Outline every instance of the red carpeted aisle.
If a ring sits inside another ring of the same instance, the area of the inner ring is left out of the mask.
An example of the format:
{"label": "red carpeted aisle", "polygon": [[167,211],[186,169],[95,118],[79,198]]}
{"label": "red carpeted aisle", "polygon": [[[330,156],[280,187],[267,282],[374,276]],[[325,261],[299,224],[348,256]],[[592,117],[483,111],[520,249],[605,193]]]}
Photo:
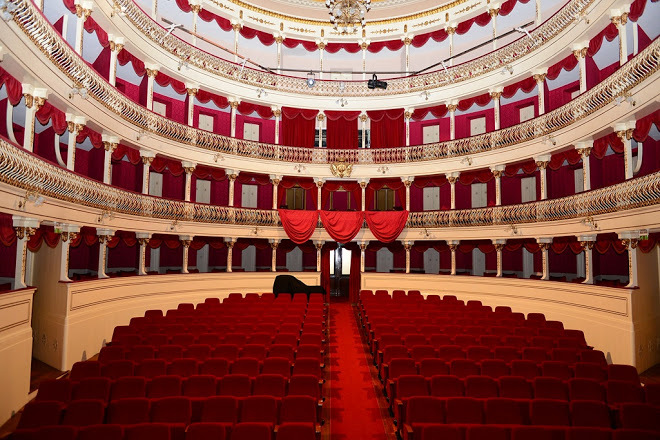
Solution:
{"label": "red carpeted aisle", "polygon": [[365,349],[353,309],[349,302],[332,302],[329,311],[330,318],[329,359],[330,364],[328,385],[329,403],[327,408],[330,425],[329,436],[330,440],[351,439],[394,439],[392,422],[387,413],[381,387],[375,374],[372,358]]}

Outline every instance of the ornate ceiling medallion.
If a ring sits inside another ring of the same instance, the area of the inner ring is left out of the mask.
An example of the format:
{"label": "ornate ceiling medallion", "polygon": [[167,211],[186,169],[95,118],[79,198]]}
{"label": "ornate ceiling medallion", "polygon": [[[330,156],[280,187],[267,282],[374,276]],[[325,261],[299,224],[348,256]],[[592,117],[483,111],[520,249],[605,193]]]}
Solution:
{"label": "ornate ceiling medallion", "polygon": [[347,178],[351,176],[353,164],[347,163],[345,157],[341,156],[336,162],[330,164],[330,169],[333,176],[341,178]]}
{"label": "ornate ceiling medallion", "polygon": [[326,0],[325,5],[329,9],[330,21],[333,25],[334,30],[344,34],[357,33],[358,28],[365,28],[365,15],[371,8],[371,0]]}

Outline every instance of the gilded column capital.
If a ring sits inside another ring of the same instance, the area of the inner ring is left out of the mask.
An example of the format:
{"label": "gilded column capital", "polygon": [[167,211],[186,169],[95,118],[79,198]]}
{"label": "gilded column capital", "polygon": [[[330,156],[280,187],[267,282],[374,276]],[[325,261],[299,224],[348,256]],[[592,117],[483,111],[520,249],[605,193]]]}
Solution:
{"label": "gilded column capital", "polygon": [[279,118],[281,115],[281,109],[273,109],[272,112],[274,116],[274,117]]}
{"label": "gilded column capital", "polygon": [[275,36],[275,41],[278,45],[283,43],[284,38],[280,35],[276,37]]}
{"label": "gilded column capital", "polygon": [[118,143],[114,142],[107,141],[103,141],[103,145],[105,150],[108,151],[113,152],[116,148],[118,145]]}
{"label": "gilded column capital", "polygon": [[234,110],[236,110],[240,103],[240,101],[236,100],[234,101],[229,101],[230,107]]}
{"label": "gilded column capital", "polygon": [[450,250],[450,251],[455,252],[457,249],[459,245],[454,243],[450,243],[452,244],[448,244],[448,246]]}
{"label": "gilded column capital", "polygon": [[492,170],[492,173],[495,178],[501,178],[502,174],[503,176],[503,171],[501,170]]}
{"label": "gilded column capital", "polygon": [[549,163],[549,161],[542,160],[538,160],[537,159],[536,164],[539,169],[546,169]]}
{"label": "gilded column capital", "polygon": [[496,251],[498,252],[502,251],[505,245],[506,244],[501,243],[497,243],[493,245]]}
{"label": "gilded column capital", "polygon": [[317,120],[319,121],[323,121],[325,118],[325,114],[321,112],[319,112],[317,116]]}
{"label": "gilded column capital", "polygon": [[[112,235],[108,235],[102,234],[103,235],[98,235],[98,239],[100,244],[108,243],[112,238],[113,237]],[[138,240],[139,242],[139,239]]]}
{"label": "gilded column capital", "polygon": [[322,248],[324,244],[323,242],[316,242],[315,244],[317,251],[320,251]]}
{"label": "gilded column capital", "polygon": [[402,40],[404,44],[404,45],[409,46],[412,42],[412,38],[408,36],[404,37]]}
{"label": "gilded column capital", "polygon": [[190,174],[189,175],[193,173],[195,169],[195,166],[188,166],[183,168],[186,174]]}
{"label": "gilded column capital", "polygon": [[500,10],[500,8],[490,8],[488,11],[489,14],[491,18],[492,18],[498,15]]}
{"label": "gilded column capital", "polygon": [[142,161],[144,165],[151,165],[155,157],[149,156],[141,156]]}
{"label": "gilded column capital", "polygon": [[150,238],[146,237],[141,237],[137,238],[137,240],[140,245],[141,246],[145,246],[149,244],[150,240]]}
{"label": "gilded column capital", "polygon": [[412,181],[410,180],[403,180],[403,182],[402,182],[406,188],[410,188],[411,184],[412,186]]}
{"label": "gilded column capital", "polygon": [[502,92],[500,91],[496,91],[494,92],[490,92],[490,96],[492,100],[499,100],[502,94]]}
{"label": "gilded column capital", "polygon": [[225,241],[225,243],[228,249],[233,249],[235,242],[235,241],[231,240],[233,241]]}
{"label": "gilded column capital", "polygon": [[365,251],[367,247],[367,243],[360,243],[359,246],[361,250],[362,251],[364,252]]}
{"label": "gilded column capital", "polygon": [[616,132],[617,135],[621,141],[631,140],[632,138],[634,129],[632,128],[627,128],[629,129],[621,130]]}
{"label": "gilded column capital", "polygon": [[595,242],[593,241],[580,241],[580,243],[581,247],[585,250],[589,250],[593,249]]}
{"label": "gilded column capital", "polygon": [[455,112],[458,107],[458,105],[456,104],[448,104],[447,107],[448,111],[451,112]]}
{"label": "gilded column capital", "polygon": [[452,26],[448,26],[445,30],[449,36],[455,34],[456,30],[456,27]]}
{"label": "gilded column capital", "polygon": [[408,120],[410,120],[412,117],[412,115],[414,111],[405,111],[404,114],[404,118]]}
{"label": "gilded column capital", "polygon": [[155,78],[156,76],[159,72],[159,70],[155,68],[146,68],[146,73],[149,78]]}
{"label": "gilded column capital", "polygon": [[201,5],[197,4],[190,4],[191,12],[194,14],[199,14],[202,8]]}
{"label": "gilded column capital", "polygon": [[539,73],[537,74],[533,74],[533,78],[537,83],[541,83],[545,81],[547,74],[545,73]]}
{"label": "gilded column capital", "polygon": [[64,243],[70,240],[72,241],[76,239],[78,235],[78,233],[74,232],[63,232],[60,234],[61,240]]}
{"label": "gilded column capital", "polygon": [[240,31],[242,27],[242,24],[240,23],[236,23],[232,24],[232,29],[236,32]]}
{"label": "gilded column capital", "polygon": [[368,115],[364,113],[359,115],[359,120],[362,122],[366,122],[368,119]]}
{"label": "gilded column capital", "polygon": [[325,49],[326,45],[326,43],[322,41],[318,41],[317,43],[316,41],[317,48],[318,46],[319,51],[323,51]]}
{"label": "gilded column capital", "polygon": [[369,42],[364,41],[359,43],[361,50],[366,51],[369,45]]}
{"label": "gilded column capital", "polygon": [[278,186],[281,181],[279,178],[273,178],[275,179],[271,179],[271,183],[275,186]]}
{"label": "gilded column capital", "polygon": [[540,245],[539,246],[540,250],[547,251],[550,247],[551,243],[547,243],[543,242],[538,244]]}
{"label": "gilded column capital", "polygon": [[403,246],[406,251],[410,251],[412,247],[412,244],[408,243],[410,242],[405,242],[403,245]]}
{"label": "gilded column capital", "polygon": [[85,20],[90,16],[92,12],[92,8],[85,8],[80,4],[76,4],[75,7],[75,13],[78,18],[82,18]]}
{"label": "gilded column capital", "polygon": [[198,92],[198,88],[186,88],[187,94],[188,96],[192,97],[196,96]]}
{"label": "gilded column capital", "polygon": [[587,147],[585,148],[580,148],[576,149],[577,152],[584,158],[585,158],[589,157],[592,149],[592,147]]}
{"label": "gilded column capital", "polygon": [[455,184],[458,179],[458,177],[454,176],[447,176],[447,181],[451,184]]}
{"label": "gilded column capital", "polygon": [[277,241],[274,241],[270,242],[270,245],[273,250],[276,250],[278,248],[279,242]]}
{"label": "gilded column capital", "polygon": [[19,240],[21,240],[25,238],[28,238],[36,233],[36,228],[30,227],[14,227],[14,230],[16,235]]}
{"label": "gilded column capital", "polygon": [[585,58],[587,53],[588,48],[586,47],[579,49],[575,49],[573,50],[573,54],[576,58],[576,59],[580,60],[581,58]]}
{"label": "gilded column capital", "polygon": [[362,189],[365,189],[367,187],[368,183],[367,181],[360,181],[359,184]]}
{"label": "gilded column capital", "polygon": [[190,245],[192,241],[191,239],[184,239],[180,241],[183,247],[188,248]]}
{"label": "gilded column capital", "polygon": [[33,95],[26,93],[23,94],[23,95],[25,99],[25,106],[28,108],[32,108],[34,102],[34,98]]}
{"label": "gilded column capital", "polygon": [[239,174],[232,173],[227,176],[230,181],[233,182],[237,179],[238,175]]}

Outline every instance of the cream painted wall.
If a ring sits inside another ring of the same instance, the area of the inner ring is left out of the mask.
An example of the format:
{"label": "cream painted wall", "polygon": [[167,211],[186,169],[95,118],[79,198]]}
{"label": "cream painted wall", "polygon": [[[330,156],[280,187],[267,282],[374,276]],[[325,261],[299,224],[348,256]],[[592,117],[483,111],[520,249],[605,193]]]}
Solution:
{"label": "cream painted wall", "polygon": [[404,286],[407,290],[419,289],[423,295],[434,294],[452,294],[465,301],[477,300],[494,308],[498,306],[509,306],[516,312],[528,313],[533,312],[544,313],[547,319],[562,321],[566,328],[583,330],[588,344],[604,352],[609,362],[615,363],[635,365],[635,354],[633,344],[635,332],[630,298],[638,291],[634,290],[559,282],[504,278],[488,278],[441,275],[364,273],[361,279],[362,289],[381,289],[390,290]]}
{"label": "cream painted wall", "polygon": [[32,341],[31,318],[34,287],[0,294],[0,425],[8,419],[23,406],[27,403],[30,384],[30,370],[32,354]]}
{"label": "cream painted wall", "polygon": [[632,302],[633,322],[635,334],[634,340],[635,356],[635,364],[639,372],[643,371],[660,362],[660,253],[657,245],[652,252],[648,253],[637,251],[638,265],[639,289],[633,290],[631,294]]}

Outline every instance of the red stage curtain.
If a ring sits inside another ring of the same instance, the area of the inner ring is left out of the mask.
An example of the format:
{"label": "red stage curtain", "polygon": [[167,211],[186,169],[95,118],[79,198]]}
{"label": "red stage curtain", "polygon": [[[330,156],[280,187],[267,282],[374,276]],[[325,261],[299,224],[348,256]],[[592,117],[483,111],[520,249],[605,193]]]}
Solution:
{"label": "red stage curtain", "polygon": [[360,230],[362,226],[364,218],[364,214],[360,211],[353,212],[347,211],[345,212],[329,211],[324,210],[320,212],[321,220],[326,230],[333,239],[334,240],[341,243],[346,243],[352,240]]}
{"label": "red stage curtain", "polygon": [[327,120],[327,132],[326,136],[328,148],[345,149],[358,149],[358,127],[357,120],[361,112],[357,111],[348,112],[342,111],[326,111],[325,113]]}
{"label": "red stage curtain", "polygon": [[371,126],[370,132],[371,140],[371,148],[385,148],[400,147],[404,145],[405,141],[404,109],[398,109],[371,111],[367,111]]}
{"label": "red stage curtain", "polygon": [[8,99],[11,105],[15,106],[19,104],[23,96],[22,91],[22,86],[21,82],[17,80],[7,72],[0,66],[0,86],[5,85],[7,96],[8,94]]}
{"label": "red stage curtain", "polygon": [[404,228],[408,219],[408,211],[385,211],[381,212],[375,211],[368,211],[364,212],[366,221],[371,231],[378,240],[384,243],[389,243],[397,239]]}
{"label": "red stage curtain", "polygon": [[318,211],[289,210],[279,209],[278,211],[283,228],[290,239],[297,244],[301,244],[310,239],[314,232],[316,227],[319,215]]}
{"label": "red stage curtain", "polygon": [[572,53],[566,57],[555,64],[549,67],[547,72],[546,79],[553,80],[557,78],[561,72],[562,69],[569,71],[573,70],[577,65],[578,61],[574,55]]}
{"label": "red stage curtain", "polygon": [[330,193],[338,191],[342,189],[351,193],[355,202],[355,206],[351,205],[354,210],[358,210],[361,209],[361,204],[362,200],[361,193],[361,188],[358,182],[350,181],[326,181],[322,187],[321,198],[321,209],[328,209],[327,205],[330,197]]}
{"label": "red stage curtain", "polygon": [[437,118],[442,118],[447,114],[448,110],[446,105],[442,104],[436,106],[423,108],[419,108],[415,109],[412,115],[412,119],[417,121],[422,120],[427,116],[429,112]]}
{"label": "red stage curtain", "polygon": [[366,210],[370,210],[373,208],[375,191],[379,190],[386,186],[395,191],[399,201],[399,206],[405,206],[405,186],[401,180],[402,179],[390,178],[374,178],[370,180],[365,192],[365,206]]}
{"label": "red stage curtain", "polygon": [[316,125],[315,121],[319,110],[302,109],[298,109],[287,107],[282,107],[282,127],[283,145],[299,147],[307,147],[312,148],[315,144],[315,133]]}

